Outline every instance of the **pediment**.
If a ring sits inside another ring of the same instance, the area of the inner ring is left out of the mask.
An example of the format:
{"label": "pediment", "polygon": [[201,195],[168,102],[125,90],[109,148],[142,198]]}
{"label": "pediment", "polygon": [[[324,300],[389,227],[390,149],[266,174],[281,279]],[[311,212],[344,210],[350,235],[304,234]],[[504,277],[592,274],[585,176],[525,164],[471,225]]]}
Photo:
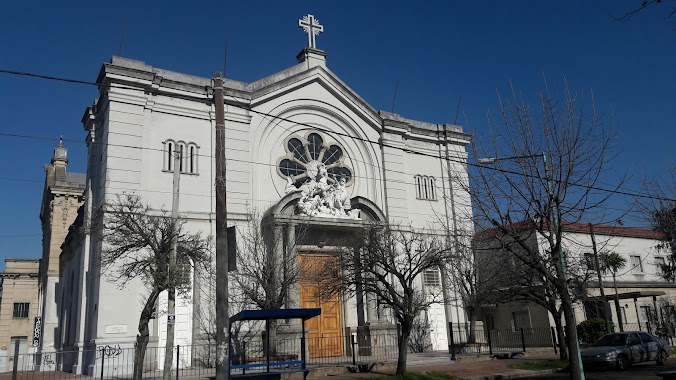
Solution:
{"label": "pediment", "polygon": [[250,94],[250,106],[254,108],[274,99],[313,84],[317,84],[330,94],[340,103],[349,108],[370,124],[375,129],[379,131],[382,125],[381,118],[378,111],[370,105],[328,68],[321,66],[307,67],[306,63],[300,63],[287,69],[249,84],[246,87]]}

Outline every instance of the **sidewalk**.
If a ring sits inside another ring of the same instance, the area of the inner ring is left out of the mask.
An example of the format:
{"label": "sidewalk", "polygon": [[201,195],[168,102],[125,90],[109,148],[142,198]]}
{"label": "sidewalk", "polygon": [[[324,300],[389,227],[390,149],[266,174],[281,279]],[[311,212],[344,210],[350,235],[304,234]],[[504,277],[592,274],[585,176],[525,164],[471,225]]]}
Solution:
{"label": "sidewalk", "polygon": [[[428,373],[432,372],[444,374],[468,380],[499,379],[504,379],[520,377],[536,376],[540,374],[551,373],[551,371],[535,371],[523,370],[508,368],[513,364],[542,360],[557,359],[558,355],[551,353],[535,353],[530,356],[511,359],[491,359],[487,356],[479,357],[465,357],[452,362],[448,354],[437,353],[409,354],[407,366],[407,373]],[[337,380],[363,378],[376,378],[394,374],[397,364],[389,362],[379,366],[371,372],[339,373],[331,373],[324,371],[311,372],[308,378],[314,380],[324,379]]]}

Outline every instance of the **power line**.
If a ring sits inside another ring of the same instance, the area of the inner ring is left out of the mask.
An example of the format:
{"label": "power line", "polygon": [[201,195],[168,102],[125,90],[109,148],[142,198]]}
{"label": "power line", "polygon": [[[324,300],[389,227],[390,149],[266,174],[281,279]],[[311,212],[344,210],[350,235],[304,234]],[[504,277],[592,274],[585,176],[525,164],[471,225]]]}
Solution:
{"label": "power line", "polygon": [[[536,179],[538,177],[515,171],[449,158],[443,156],[426,153],[387,144],[380,141],[375,141],[365,138],[350,135],[343,132],[330,130],[322,127],[305,123],[294,121],[282,116],[273,115],[236,104],[227,104],[231,106],[264,116],[285,121],[298,125],[332,134],[338,135],[380,146],[400,150],[406,153],[418,155],[445,160],[470,166],[500,172],[504,174],[512,174]],[[15,75],[32,77],[41,79],[59,81],[78,84],[93,85],[99,87],[124,89],[128,89],[138,91],[138,87],[108,84],[45,75],[12,70],[0,69],[0,73]],[[676,199],[654,196],[633,191],[627,191],[616,189],[610,189],[597,186],[591,186],[582,184],[571,183],[567,184],[586,189],[606,192],[639,198],[676,202]],[[210,99],[203,97],[182,95],[173,93],[167,96],[203,102]],[[554,178],[553,182],[560,182]],[[16,137],[24,137],[17,134]]]}
{"label": "power line", "polygon": [[18,178],[6,177],[0,177],[0,180],[12,181],[29,182],[37,182],[41,183],[44,182],[40,180],[26,179]]}

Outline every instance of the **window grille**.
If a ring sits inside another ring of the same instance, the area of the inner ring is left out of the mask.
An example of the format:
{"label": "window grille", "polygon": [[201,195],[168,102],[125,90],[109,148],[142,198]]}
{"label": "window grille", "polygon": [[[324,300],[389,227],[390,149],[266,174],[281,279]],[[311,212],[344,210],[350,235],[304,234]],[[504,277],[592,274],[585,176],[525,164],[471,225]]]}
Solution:
{"label": "window grille", "polygon": [[424,286],[429,287],[437,287],[441,286],[440,276],[439,275],[439,271],[435,269],[429,269],[424,271],[423,276],[423,282]]}
{"label": "window grille", "polygon": [[29,312],[29,303],[14,303],[13,306],[13,318],[28,318]]}

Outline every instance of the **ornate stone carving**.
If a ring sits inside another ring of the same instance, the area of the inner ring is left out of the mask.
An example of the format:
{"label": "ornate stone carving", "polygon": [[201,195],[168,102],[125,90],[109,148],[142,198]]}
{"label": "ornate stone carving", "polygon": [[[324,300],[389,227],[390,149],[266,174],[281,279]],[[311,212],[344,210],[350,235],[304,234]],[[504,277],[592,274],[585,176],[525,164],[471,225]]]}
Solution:
{"label": "ornate stone carving", "polygon": [[308,168],[307,175],[310,180],[298,187],[295,186],[291,176],[287,177],[287,185],[285,190],[287,194],[292,192],[301,191],[301,196],[297,205],[297,214],[304,215],[316,217],[327,217],[353,219],[359,219],[359,209],[351,209],[351,207],[345,185],[346,181],[344,177],[335,182],[330,183],[326,165],[319,162],[314,162],[312,169]]}

